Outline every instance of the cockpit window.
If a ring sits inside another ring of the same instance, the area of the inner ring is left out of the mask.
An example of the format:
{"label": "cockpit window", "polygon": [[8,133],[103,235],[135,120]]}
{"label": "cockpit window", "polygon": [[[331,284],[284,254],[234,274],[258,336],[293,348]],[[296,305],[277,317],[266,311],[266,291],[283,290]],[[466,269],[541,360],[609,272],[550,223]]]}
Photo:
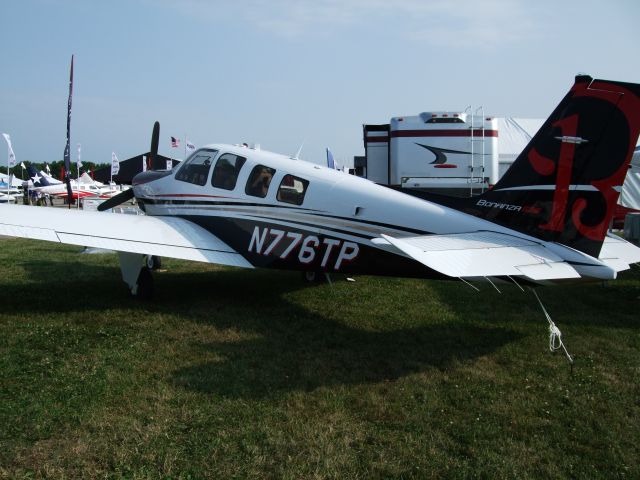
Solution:
{"label": "cockpit window", "polygon": [[275,169],[262,165],[256,165],[251,172],[249,176],[245,190],[245,194],[262,198],[266,197],[272,178],[276,171]]}
{"label": "cockpit window", "polygon": [[298,205],[302,205],[309,181],[292,175],[285,175],[280,184],[276,197],[278,201]]}
{"label": "cockpit window", "polygon": [[225,153],[220,156],[215,165],[211,182],[213,187],[229,190],[233,190],[235,187],[239,173],[247,158],[229,153]]}
{"label": "cockpit window", "polygon": [[206,184],[208,175],[214,158],[217,153],[217,150],[203,150],[196,152],[183,162],[182,163],[179,170],[176,174],[175,179],[178,180],[202,186]]}

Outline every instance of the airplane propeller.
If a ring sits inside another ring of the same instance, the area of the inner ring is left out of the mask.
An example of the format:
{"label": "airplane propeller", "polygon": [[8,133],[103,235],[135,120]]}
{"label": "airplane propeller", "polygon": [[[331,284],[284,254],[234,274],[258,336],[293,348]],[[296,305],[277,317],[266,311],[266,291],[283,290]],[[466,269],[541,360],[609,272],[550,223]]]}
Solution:
{"label": "airplane propeller", "polygon": [[153,128],[152,135],[150,150],[148,158],[149,160],[149,165],[154,166],[158,151],[159,141],[159,135],[160,125],[158,121],[156,121]]}
{"label": "airplane propeller", "polygon": [[108,199],[100,204],[97,209],[99,211],[103,211],[108,210],[128,201],[132,199],[134,196],[133,188],[130,188]]}
{"label": "airplane propeller", "polygon": [[[134,192],[133,187],[116,195],[102,203],[97,207],[98,211],[104,211],[113,208],[134,198]],[[159,133],[160,125],[158,121],[156,121],[153,128],[150,150],[148,157],[150,165],[155,165],[155,160],[157,156],[159,143]]]}

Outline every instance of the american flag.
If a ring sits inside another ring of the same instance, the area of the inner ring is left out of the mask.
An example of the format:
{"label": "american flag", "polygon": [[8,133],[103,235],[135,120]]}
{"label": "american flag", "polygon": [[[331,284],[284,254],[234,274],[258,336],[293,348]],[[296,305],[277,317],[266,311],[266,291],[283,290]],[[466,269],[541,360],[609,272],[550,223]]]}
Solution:
{"label": "american flag", "polygon": [[171,147],[174,148],[178,148],[180,144],[180,140],[172,136],[171,139]]}

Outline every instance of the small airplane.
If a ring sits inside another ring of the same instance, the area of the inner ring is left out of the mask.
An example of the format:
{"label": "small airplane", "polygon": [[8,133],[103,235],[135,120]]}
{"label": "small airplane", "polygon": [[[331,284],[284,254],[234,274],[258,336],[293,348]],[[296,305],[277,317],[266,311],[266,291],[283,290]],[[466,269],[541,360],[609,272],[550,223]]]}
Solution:
{"label": "small airplane", "polygon": [[[170,171],[146,171],[135,176],[132,188],[105,201],[99,208],[103,212],[135,197],[145,216],[134,216],[60,209],[39,209],[26,206],[0,206],[0,234],[118,251],[123,279],[135,296],[148,297],[153,291],[148,259],[163,256],[248,268],[264,267],[304,271],[313,274],[369,274],[468,281],[506,281],[528,284],[587,279],[608,280],[640,260],[640,249],[607,231],[640,131],[640,85],[592,78],[578,75],[573,86],[502,179],[489,191],[472,198],[434,197],[422,199],[335,170],[286,156],[237,145],[213,144],[199,149]],[[155,122],[150,155],[157,155],[159,125]]]}
{"label": "small airplane", "polygon": [[[40,170],[38,173],[47,180],[50,185],[55,185],[62,184],[63,182],[53,177],[48,171]],[[47,164],[47,169],[49,169],[48,165]]]}
{"label": "small airplane", "polygon": [[7,195],[6,193],[0,193],[0,203],[15,203],[16,201],[16,196],[11,194]]}
{"label": "small airplane", "polygon": [[[92,180],[86,172],[81,175],[79,179],[71,181],[72,195],[72,200],[77,200],[78,198],[95,197],[109,198],[118,192],[111,187]],[[38,172],[33,166],[29,165],[27,169],[31,182],[30,190],[35,191],[55,197],[66,198],[68,194],[66,186],[63,182],[53,179],[42,171]]]}
{"label": "small airplane", "polygon": [[5,177],[5,179],[0,179],[0,203],[15,203],[17,197],[22,196],[22,192],[17,188],[13,182],[11,182],[10,177]]}
{"label": "small airplane", "polygon": [[21,193],[20,189],[14,186],[3,181],[0,181],[0,192],[3,193],[10,195],[17,195],[21,194]]}

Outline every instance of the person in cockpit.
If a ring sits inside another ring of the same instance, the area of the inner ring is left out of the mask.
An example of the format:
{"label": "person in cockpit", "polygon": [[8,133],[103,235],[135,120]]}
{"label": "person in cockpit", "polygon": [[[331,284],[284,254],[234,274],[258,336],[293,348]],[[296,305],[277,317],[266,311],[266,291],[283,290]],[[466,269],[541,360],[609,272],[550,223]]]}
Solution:
{"label": "person in cockpit", "polygon": [[272,173],[268,167],[262,167],[261,171],[255,178],[251,186],[252,195],[262,197],[266,197],[270,183],[272,179]]}

